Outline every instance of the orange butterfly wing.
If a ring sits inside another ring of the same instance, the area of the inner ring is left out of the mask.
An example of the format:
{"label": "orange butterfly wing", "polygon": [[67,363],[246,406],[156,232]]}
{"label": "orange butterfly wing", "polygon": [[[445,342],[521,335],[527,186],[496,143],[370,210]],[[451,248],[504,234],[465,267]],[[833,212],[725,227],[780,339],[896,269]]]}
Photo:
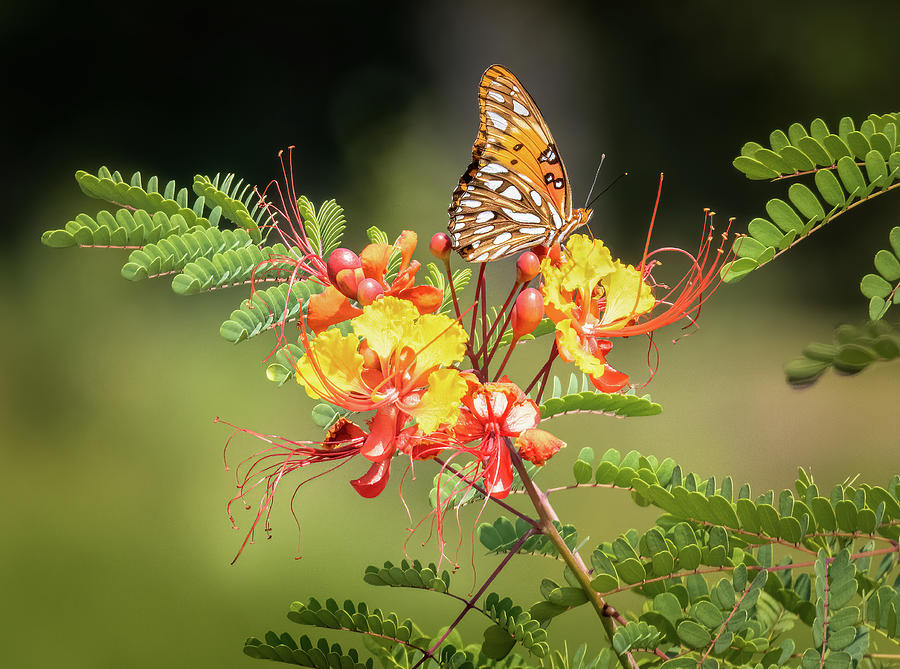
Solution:
{"label": "orange butterfly wing", "polygon": [[452,196],[449,229],[455,249],[469,262],[486,262],[508,256],[540,244],[549,245],[564,238],[579,225],[586,223],[590,212],[580,209],[573,211],[568,176],[549,129],[533,99],[514,75],[501,65],[494,65],[483,74],[479,90],[480,126],[473,148],[473,160]]}

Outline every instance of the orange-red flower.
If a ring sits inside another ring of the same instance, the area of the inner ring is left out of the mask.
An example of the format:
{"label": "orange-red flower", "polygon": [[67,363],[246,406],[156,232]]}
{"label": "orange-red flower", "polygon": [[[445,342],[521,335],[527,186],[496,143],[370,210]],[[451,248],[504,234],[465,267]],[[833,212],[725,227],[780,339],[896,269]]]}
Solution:
{"label": "orange-red flower", "polygon": [[[486,492],[496,498],[501,499],[508,496],[513,479],[510,453],[506,444],[507,438],[517,438],[527,432],[544,432],[534,430],[540,421],[540,412],[536,403],[527,397],[518,386],[509,382],[502,382],[481,384],[470,381],[468,393],[462,399],[463,407],[452,433],[461,445],[476,441],[476,445],[459,449],[475,456],[480,464],[480,469],[466,479],[472,482],[482,481]],[[541,449],[533,439],[541,439],[540,435],[532,435],[523,441],[529,456],[540,453],[550,457],[552,448],[548,443]]]}
{"label": "orange-red flower", "polygon": [[353,333],[344,335],[334,329],[327,330],[314,339],[304,341],[306,353],[296,364],[296,377],[311,397],[324,400],[353,412],[376,411],[369,424],[370,432],[361,448],[362,455],[375,463],[387,460],[395,453],[400,432],[410,420],[415,421],[423,435],[454,424],[459,413],[459,402],[467,387],[461,373],[451,365],[463,358],[467,337],[459,323],[443,315],[421,315],[411,302],[392,297],[382,297],[366,307],[352,322]]}
{"label": "orange-red flower", "polygon": [[[411,259],[417,243],[417,234],[408,230],[402,232],[393,245],[383,244],[371,244],[365,247],[359,257],[361,262],[359,282],[370,278],[380,284],[384,295],[410,301],[422,315],[436,312],[443,300],[443,291],[433,286],[415,284],[415,276],[422,264]],[[314,332],[318,333],[333,325],[355,317],[363,312],[352,303],[346,294],[333,285],[329,285],[324,291],[310,298],[308,308],[307,323]],[[392,253],[396,249],[402,254],[399,270],[391,282],[387,281],[388,264]]]}

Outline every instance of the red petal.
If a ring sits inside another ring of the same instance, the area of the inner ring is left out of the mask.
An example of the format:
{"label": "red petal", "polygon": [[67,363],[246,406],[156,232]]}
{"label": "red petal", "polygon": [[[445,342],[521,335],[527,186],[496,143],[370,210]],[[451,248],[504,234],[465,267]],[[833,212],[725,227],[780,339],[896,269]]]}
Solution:
{"label": "red petal", "polygon": [[443,291],[435,287],[431,286],[422,285],[412,287],[401,291],[394,296],[410,301],[415,305],[421,315],[435,312],[441,305],[443,301]]}
{"label": "red petal", "polygon": [[365,498],[373,498],[379,495],[385,488],[389,478],[390,466],[391,460],[389,458],[382,461],[373,463],[364,475],[356,479],[349,481],[358,494]]}
{"label": "red petal", "polygon": [[498,439],[493,439],[490,448],[493,452],[485,464],[485,470],[484,474],[486,491],[493,497],[497,499],[502,499],[508,496],[513,480],[511,460],[509,452],[504,442]]}
{"label": "red petal", "polygon": [[328,286],[323,292],[312,296],[309,301],[306,322],[309,327],[317,334],[323,331],[332,325],[345,321],[360,315],[362,311],[352,306],[347,298],[332,286]]}
{"label": "red petal", "polygon": [[391,405],[378,410],[369,423],[370,433],[360,451],[363,456],[375,463],[390,458],[393,454],[396,446],[397,428],[397,408]]}
{"label": "red petal", "polygon": [[628,383],[629,379],[628,375],[617,370],[607,364],[601,377],[590,377],[593,384],[597,389],[603,392],[612,393],[616,392],[622,388]]}

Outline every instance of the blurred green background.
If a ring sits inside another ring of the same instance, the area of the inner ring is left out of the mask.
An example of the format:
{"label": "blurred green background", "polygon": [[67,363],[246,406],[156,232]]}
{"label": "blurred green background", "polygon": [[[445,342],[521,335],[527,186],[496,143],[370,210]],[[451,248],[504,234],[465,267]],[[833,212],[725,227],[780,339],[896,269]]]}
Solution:
{"label": "blurred green background", "polygon": [[[297,387],[274,388],[263,375],[268,340],[232,347],[217,336],[217,328],[244,293],[177,298],[165,282],[130,284],[118,275],[125,255],[97,250],[52,250],[39,245],[40,233],[101,206],[81,195],[71,174],[101,166],[189,183],[194,174],[233,171],[261,185],[278,175],[277,149],[294,144],[296,186],[317,202],[333,196],[347,209],[350,247],[362,245],[365,227],[415,228],[424,239],[444,227],[450,192],[467,164],[477,122],[475,90],[482,70],[497,61],[516,71],[538,101],[556,137],[581,202],[602,152],[607,154],[601,184],[628,170],[630,175],[597,203],[591,228],[624,259],[633,260],[641,249],[659,171],[667,173],[655,243],[694,246],[704,205],[737,219],[740,230],[780,188],[746,181],[729,163],[745,140],[764,140],[775,126],[898,110],[898,81],[891,73],[900,8],[896,3],[634,3],[614,8],[598,3],[471,2],[419,3],[398,10],[383,3],[293,3],[287,7],[264,1],[248,4],[11,2],[0,8],[0,65],[4,90],[6,242],[2,248],[0,425],[3,489],[2,612],[4,667],[262,667],[239,652],[245,635],[296,628],[283,617],[291,600],[316,596],[362,599],[415,617],[428,630],[448,622],[457,609],[424,593],[373,590],[360,581],[365,565],[402,558],[409,522],[394,483],[378,500],[362,501],[345,482],[348,470],[305,487],[296,502],[304,534],[299,562],[287,481],[273,513],[274,538],[251,545],[234,567],[228,565],[244,535],[232,530],[223,510],[234,484],[221,459],[228,430],[211,422],[217,416],[259,431],[310,438],[309,401]],[[797,466],[810,467],[824,485],[854,473],[883,484],[897,468],[897,386],[892,367],[876,367],[855,378],[828,377],[802,393],[786,387],[780,368],[811,339],[827,339],[834,324],[866,317],[857,284],[898,219],[897,196],[879,199],[802,244],[786,258],[736,286],[724,287],[703,309],[700,330],[672,345],[667,334],[658,338],[663,363],[648,391],[665,407],[659,417],[627,420],[573,416],[549,425],[571,444],[540,476],[545,483],[566,477],[582,445],[672,456],[687,469],[749,481],[756,491],[791,486]],[[559,495],[558,511],[597,541],[653,518],[617,493],[577,491]],[[557,579],[559,565],[523,557],[496,585],[527,604],[537,599],[535,569]],[[486,576],[495,562],[470,545],[475,510],[464,511],[459,584]],[[422,465],[403,489],[415,522],[427,513],[425,495],[432,472]],[[619,343],[613,361],[639,379],[646,364],[645,340]],[[577,612],[553,625],[555,641],[587,629],[588,618]],[[418,533],[406,547],[411,556],[436,560],[435,544]],[[524,375],[544,353],[541,343],[515,361]],[[508,281],[509,262],[490,267],[496,284]],[[258,446],[246,438],[234,444],[233,458]],[[480,639],[480,625],[466,624],[472,640]]]}

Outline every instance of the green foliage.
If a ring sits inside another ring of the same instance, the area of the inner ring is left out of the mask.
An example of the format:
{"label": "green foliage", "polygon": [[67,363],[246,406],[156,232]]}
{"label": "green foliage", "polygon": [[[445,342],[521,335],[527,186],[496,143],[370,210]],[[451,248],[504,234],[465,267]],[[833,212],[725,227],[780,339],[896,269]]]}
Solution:
{"label": "green foliage", "polygon": [[50,230],[42,234],[42,243],[53,248],[63,248],[72,246],[91,247],[127,248],[158,242],[172,235],[178,235],[205,229],[200,225],[189,226],[185,218],[179,212],[170,216],[161,210],[151,214],[142,209],[136,210],[121,209],[113,213],[103,210],[93,217],[83,213],[67,223],[64,229]]}
{"label": "green foliage", "polygon": [[[533,526],[522,518],[517,518],[514,524],[503,515],[491,523],[483,523],[478,526],[477,531],[478,540],[490,553],[507,553]],[[519,549],[519,553],[542,555],[552,557],[558,557],[557,550],[546,535],[536,534],[527,539]],[[574,550],[578,542],[577,531],[573,525],[554,522],[556,529],[570,550]]]}
{"label": "green foliage", "polygon": [[[253,187],[248,184],[242,187],[242,180],[232,186],[234,175],[226,175],[222,181],[220,191],[219,174],[212,180],[202,175],[194,176],[193,189],[196,194],[215,206],[220,208],[223,216],[239,227],[247,230],[253,240],[258,243],[261,239],[260,222],[269,218],[262,215],[262,210],[258,205],[259,198]],[[253,207],[253,213],[247,206]]]}
{"label": "green foliage", "polygon": [[891,250],[883,249],[878,251],[874,258],[874,265],[877,273],[871,273],[864,276],[861,281],[860,288],[863,295],[869,299],[869,320],[876,321],[882,319],[892,305],[900,301],[900,295],[897,291],[900,283],[900,226],[896,226],[891,230],[889,235]]}
{"label": "green foliage", "polygon": [[297,202],[297,206],[304,224],[305,229],[311,245],[323,259],[327,260],[332,251],[339,247],[346,224],[343,209],[332,199],[325,202],[319,207],[318,212],[307,196],[300,196]]}
{"label": "green foliage", "polygon": [[556,650],[549,656],[544,666],[548,669],[610,669],[615,664],[615,657],[609,649],[605,647],[597,656],[588,657],[587,644],[580,644],[570,659],[566,643],[563,651]]}
{"label": "green foliage", "polygon": [[273,328],[295,320],[312,295],[319,293],[325,288],[321,285],[308,280],[291,284],[285,283],[254,292],[252,298],[243,300],[240,307],[232,312],[230,318],[220,326],[220,336],[233,343],[238,343],[258,335]]}
{"label": "green foliage", "polygon": [[[292,274],[294,267],[289,261],[279,261],[280,258],[296,258],[300,251],[295,247],[290,250],[280,243],[272,246],[262,247],[253,244],[247,235],[248,244],[215,252],[212,256],[202,255],[193,261],[183,264],[181,272],[173,278],[172,285],[174,292],[184,295],[191,295],[228,286],[248,284],[252,279],[257,285],[261,282],[274,281],[283,281]],[[236,230],[233,234],[236,238],[241,233],[249,235],[242,230]],[[227,230],[220,234],[231,233]],[[142,251],[147,252],[147,246]]]}
{"label": "green foliage", "polygon": [[[250,247],[252,240],[244,230],[220,230],[216,228],[196,228],[193,232],[171,235],[155,243],[149,243],[131,252],[127,261],[121,271],[123,277],[133,281],[173,274],[182,270],[191,262],[198,267],[209,267],[216,271],[224,268],[220,260],[227,252],[234,252]],[[173,281],[173,289],[179,293],[183,282]]]}
{"label": "green foliage", "polygon": [[158,179],[154,176],[147,180],[146,188],[143,186],[140,172],[135,172],[127,182],[118,171],[111,172],[104,166],[94,175],[82,170],[77,171],[75,177],[82,191],[87,195],[132,210],[144,210],[151,214],[161,211],[170,216],[178,214],[182,216],[189,227],[199,226],[208,227],[216,225],[222,210],[214,209],[208,218],[201,216],[206,205],[203,197],[197,198],[191,206],[188,192],[186,188],[177,189],[175,181],[169,181],[161,193],[158,189]]}
{"label": "green foliage", "polygon": [[550,395],[540,406],[541,418],[545,420],[557,416],[573,413],[595,413],[613,416],[626,416],[630,417],[655,415],[661,413],[663,407],[651,401],[649,394],[639,397],[633,394],[607,393],[592,390],[586,375],[579,375],[572,373],[565,391],[559,378],[554,376]]}
{"label": "green foliage", "polygon": [[787,132],[776,130],[771,133],[768,148],[754,142],[747,142],[732,164],[752,180],[777,180],[812,175],[812,187],[799,183],[792,184],[787,190],[787,200],[773,197],[765,206],[768,218],[756,217],[748,224],[748,235],[736,238],[733,249],[737,259],[723,266],[721,275],[726,282],[736,281],[773,259],[838,216],[861,203],[896,187],[900,171],[900,151],[898,145],[900,114],[872,115],[856,130],[854,121],[848,117],[841,119],[837,135],[820,119],[815,119],[808,129],[798,123],[792,124]]}
{"label": "green foliage", "polygon": [[442,593],[447,592],[450,586],[450,573],[445,570],[439,572],[437,567],[434,563],[424,566],[417,560],[409,561],[404,559],[398,567],[390,562],[385,562],[383,567],[368,566],[365,571],[364,580],[371,585],[380,586],[402,587],[431,590]]}
{"label": "green foliage", "polygon": [[789,362],[785,367],[786,378],[789,383],[798,387],[808,386],[817,381],[829,368],[846,375],[859,373],[875,362],[896,360],[900,355],[900,330],[883,320],[870,322],[860,328],[850,325],[841,325],[834,332],[832,343],[812,342],[805,347],[801,357]]}
{"label": "green foliage", "polygon": [[[442,290],[444,296],[439,312],[447,315],[451,314],[453,307],[452,294],[450,290],[450,286],[443,271],[434,263],[427,264],[427,272],[425,278],[425,283]],[[455,291],[458,297],[470,282],[472,273],[471,269],[465,268],[452,272],[452,280]]]}
{"label": "green foliage", "polygon": [[498,624],[486,630],[482,650],[486,656],[500,660],[508,654],[515,642],[519,643],[533,655],[537,657],[545,657],[549,651],[546,631],[537,620],[533,619],[529,612],[516,605],[507,597],[500,598],[496,593],[491,593],[485,598],[484,609]]}
{"label": "green foliage", "polygon": [[330,644],[324,639],[318,639],[315,644],[307,635],[301,635],[296,643],[287,632],[280,635],[270,631],[265,634],[265,642],[255,637],[248,638],[244,647],[244,653],[255,659],[265,659],[317,669],[328,667],[338,667],[342,669],[373,669],[374,664],[372,658],[362,661],[356,649],[350,648],[345,652],[339,644]]}

